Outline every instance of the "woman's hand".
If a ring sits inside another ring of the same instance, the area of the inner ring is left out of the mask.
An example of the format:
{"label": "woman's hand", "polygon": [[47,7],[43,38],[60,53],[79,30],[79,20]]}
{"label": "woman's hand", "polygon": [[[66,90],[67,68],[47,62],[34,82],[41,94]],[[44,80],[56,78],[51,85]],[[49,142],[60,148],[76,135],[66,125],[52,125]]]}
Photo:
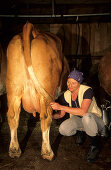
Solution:
{"label": "woman's hand", "polygon": [[60,104],[55,102],[51,102],[50,104],[53,110],[61,110],[61,105]]}

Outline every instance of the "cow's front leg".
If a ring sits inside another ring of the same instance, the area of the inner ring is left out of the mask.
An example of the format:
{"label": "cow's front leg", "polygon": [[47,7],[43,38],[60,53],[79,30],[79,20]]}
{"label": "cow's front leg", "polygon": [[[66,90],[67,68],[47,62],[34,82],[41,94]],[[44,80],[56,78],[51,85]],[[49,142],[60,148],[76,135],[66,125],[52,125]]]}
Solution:
{"label": "cow's front leg", "polygon": [[52,122],[51,113],[52,115],[52,110],[49,104],[49,107],[44,100],[43,96],[42,98],[41,96],[41,103],[40,101],[41,105],[41,115],[40,113],[41,122],[42,138],[42,145],[41,154],[44,159],[47,159],[51,161],[53,159],[54,155],[54,154],[51,148],[50,143],[49,135],[51,122]]}
{"label": "cow's front leg", "polygon": [[12,158],[16,157],[20,157],[21,153],[21,152],[18,141],[17,134],[17,130],[19,122],[20,106],[20,100],[16,98],[13,103],[12,101],[11,104],[9,104],[8,114],[7,112],[9,127],[10,127],[11,139],[9,149],[9,156]]}

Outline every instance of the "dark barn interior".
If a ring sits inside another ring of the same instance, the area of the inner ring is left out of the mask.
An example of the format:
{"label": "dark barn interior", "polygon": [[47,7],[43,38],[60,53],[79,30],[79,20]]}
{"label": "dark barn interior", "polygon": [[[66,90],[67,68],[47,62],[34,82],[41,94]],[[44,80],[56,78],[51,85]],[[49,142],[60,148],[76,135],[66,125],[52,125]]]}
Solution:
{"label": "dark barn interior", "polygon": [[[63,48],[63,52],[67,59],[71,70],[75,67],[84,73],[84,82],[92,87],[93,87],[95,96],[98,104],[100,107],[103,103],[105,99],[111,102],[111,96],[108,95],[100,85],[98,78],[98,69],[99,63],[102,57],[109,51],[111,51],[111,0],[67,0],[69,1],[61,0],[15,0],[2,0],[0,7],[0,43],[5,53],[9,42],[13,36],[21,32],[24,24],[28,21],[35,25],[38,30],[42,32],[51,32],[57,35],[61,39]],[[0,169],[12,169],[29,170],[27,169],[44,170],[44,169],[51,170],[53,169],[58,170],[109,170],[111,169],[111,136],[109,132],[109,138],[102,138],[100,143],[101,149],[98,159],[93,163],[86,163],[86,157],[89,146],[89,142],[87,136],[85,143],[81,146],[76,146],[75,142],[76,136],[67,137],[59,135],[58,129],[60,124],[66,117],[62,119],[58,120],[53,120],[50,131],[50,140],[51,146],[55,154],[55,159],[51,162],[43,159],[41,156],[41,144],[42,136],[41,138],[40,119],[38,114],[36,118],[29,114],[22,109],[20,116],[20,119],[18,131],[18,137],[22,153],[21,158],[13,159],[9,157],[8,153],[10,138],[10,133],[7,118],[7,100],[6,93],[0,96],[1,103],[0,120]],[[110,115],[111,114],[111,110],[109,110]]]}

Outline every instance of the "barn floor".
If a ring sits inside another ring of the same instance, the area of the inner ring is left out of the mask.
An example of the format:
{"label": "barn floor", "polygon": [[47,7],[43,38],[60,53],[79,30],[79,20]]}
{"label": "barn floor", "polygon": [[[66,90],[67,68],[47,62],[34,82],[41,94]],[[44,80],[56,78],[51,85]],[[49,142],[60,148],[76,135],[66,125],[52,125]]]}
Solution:
{"label": "barn floor", "polygon": [[100,144],[102,148],[102,150],[101,150],[97,161],[93,163],[87,163],[86,160],[86,156],[89,148],[89,144],[88,137],[86,137],[86,139],[85,143],[81,146],[76,146],[75,142],[76,136],[68,137],[60,136],[58,132],[58,128],[60,123],[60,121],[53,121],[51,126],[50,135],[50,142],[53,150],[55,154],[55,158],[52,162],[42,159],[41,154],[41,144],[42,140],[41,136],[40,123],[39,118],[33,118],[33,116],[29,114],[22,110],[21,114],[20,115],[20,122],[18,130],[18,137],[21,149],[22,149],[22,154],[20,158],[14,159],[10,158],[8,155],[8,150],[10,139],[10,134],[8,125],[6,115],[7,108],[6,105],[2,105],[2,114],[4,111],[4,115],[2,115],[2,121],[0,124],[0,169],[7,170],[12,170],[10,169],[19,170],[45,170],[43,169],[50,170],[90,170],[110,170],[111,168],[111,136],[107,139],[103,139],[102,137]]}

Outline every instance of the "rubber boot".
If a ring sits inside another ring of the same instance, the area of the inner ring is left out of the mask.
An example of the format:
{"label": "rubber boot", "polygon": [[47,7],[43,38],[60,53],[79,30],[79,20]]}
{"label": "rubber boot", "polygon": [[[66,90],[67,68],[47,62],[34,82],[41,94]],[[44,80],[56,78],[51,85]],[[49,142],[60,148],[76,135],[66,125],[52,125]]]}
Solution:
{"label": "rubber boot", "polygon": [[94,162],[98,157],[100,151],[98,146],[99,140],[98,142],[99,138],[98,136],[93,136],[95,137],[90,137],[90,147],[89,151],[87,155],[87,162]]}
{"label": "rubber boot", "polygon": [[76,136],[77,134],[76,141],[77,142],[75,142],[77,146],[79,146],[83,144],[85,139],[85,135],[83,131],[77,131],[77,132]]}
{"label": "rubber boot", "polygon": [[105,125],[102,130],[101,132],[101,136],[104,137],[106,137],[106,139],[109,135],[109,130],[107,126]]}

